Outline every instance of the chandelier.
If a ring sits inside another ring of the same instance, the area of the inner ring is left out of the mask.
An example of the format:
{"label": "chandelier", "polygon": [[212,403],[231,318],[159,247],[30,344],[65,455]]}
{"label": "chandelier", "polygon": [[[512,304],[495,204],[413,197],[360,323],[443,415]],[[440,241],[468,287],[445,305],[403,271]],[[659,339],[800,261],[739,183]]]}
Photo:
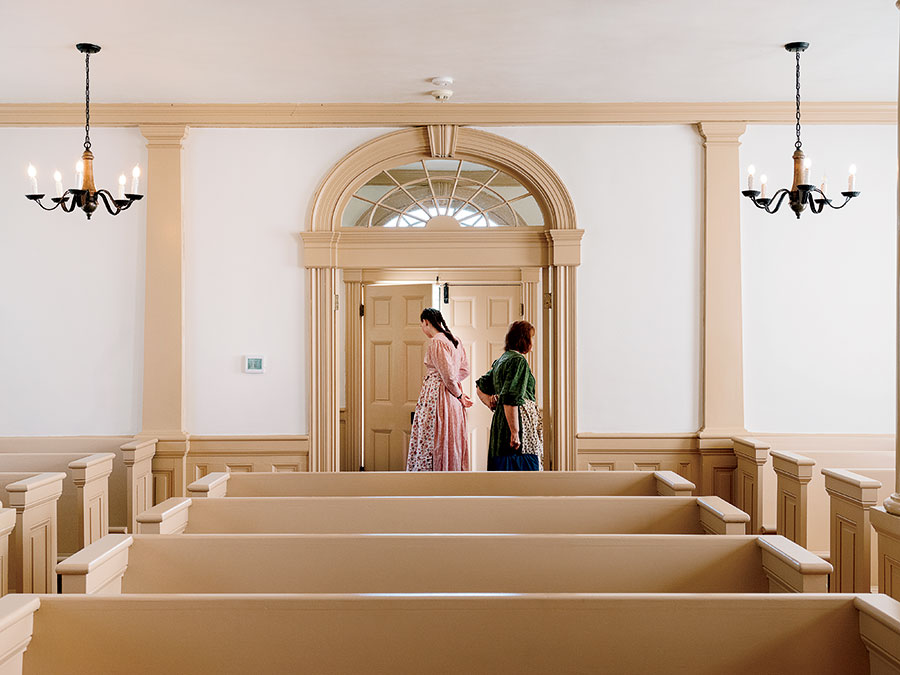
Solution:
{"label": "chandelier", "polygon": [[853,198],[860,194],[855,188],[856,165],[850,165],[847,190],[840,193],[844,198],[843,202],[836,206],[826,195],[827,184],[824,178],[819,188],[810,183],[810,160],[803,154],[801,138],[800,87],[800,54],[810,46],[805,42],[792,42],[784,46],[787,51],[796,53],[796,135],[795,150],[792,156],[794,165],[792,186],[790,190],[783,188],[778,190],[770,197],[766,196],[767,180],[765,174],[760,177],[760,191],[754,188],[755,167],[748,167],[748,188],[740,193],[749,198],[753,204],[769,213],[775,213],[786,199],[798,219],[808,205],[814,214],[821,213],[826,205],[834,209],[841,209]]}
{"label": "chandelier", "polygon": [[80,43],[76,45],[78,51],[85,54],[85,130],[84,151],[80,161],[76,164],[77,188],[62,190],[62,176],[58,170],[54,175],[56,196],[51,198],[54,206],[47,206],[41,201],[46,195],[38,192],[37,172],[34,166],[30,164],[27,170],[31,185],[31,193],[26,194],[26,198],[36,203],[45,210],[52,211],[60,206],[64,212],[71,213],[77,207],[84,211],[89,220],[101,201],[111,215],[118,215],[144,196],[138,193],[140,166],[135,166],[132,172],[131,192],[125,192],[126,176],[120,174],[118,194],[115,198],[108,190],[95,188],[92,163],[95,155],[91,152],[90,127],[90,95],[89,64],[90,56],[100,51],[101,47],[88,43]]}

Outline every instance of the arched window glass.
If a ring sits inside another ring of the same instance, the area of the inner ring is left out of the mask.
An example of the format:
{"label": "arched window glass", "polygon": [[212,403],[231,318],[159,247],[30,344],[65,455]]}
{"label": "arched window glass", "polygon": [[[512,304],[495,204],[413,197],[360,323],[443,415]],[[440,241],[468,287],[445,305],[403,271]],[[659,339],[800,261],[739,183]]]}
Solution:
{"label": "arched window glass", "polygon": [[379,172],[354,194],[344,211],[342,219],[342,227],[423,228],[432,217],[449,216],[454,218],[464,227],[486,228],[491,227],[543,226],[543,216],[535,198],[517,179],[498,169],[467,161],[448,159],[426,159]]}

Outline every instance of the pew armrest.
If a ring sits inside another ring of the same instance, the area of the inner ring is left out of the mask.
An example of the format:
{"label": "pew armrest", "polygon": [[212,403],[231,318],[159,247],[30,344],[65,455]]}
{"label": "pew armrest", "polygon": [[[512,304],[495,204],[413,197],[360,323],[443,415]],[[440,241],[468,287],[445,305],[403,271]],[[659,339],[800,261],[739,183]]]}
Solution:
{"label": "pew armrest", "polygon": [[191,498],[171,498],[147,510],[137,516],[137,522],[138,532],[142,534],[180,534],[184,532],[188,522],[188,513],[192,502]]}
{"label": "pew armrest", "polygon": [[23,663],[23,655],[31,640],[33,631],[33,614],[40,606],[40,599],[33,595],[20,595],[16,594],[0,598],[0,673],[22,673]]}
{"label": "pew armrest", "polygon": [[833,570],[832,565],[781,535],[762,535],[756,540],[761,550],[763,568],[769,580],[771,592],[789,592],[802,593],[806,592],[823,593],[828,592],[828,576]]}
{"label": "pew armrest", "polygon": [[900,603],[888,596],[881,594],[854,597],[854,607],[859,611],[859,626],[860,636],[870,655],[870,673],[900,673]]}
{"label": "pew armrest", "polygon": [[112,473],[113,467],[113,461],[116,455],[113,453],[98,453],[70,462],[67,467],[73,471],[73,478],[76,485],[82,485],[87,481],[91,481],[100,478],[108,477]]}
{"label": "pew armrest", "polygon": [[209,474],[198,480],[190,484],[187,488],[189,497],[196,498],[218,498],[225,497],[227,493],[227,484],[231,474],[227,472],[215,472]]}
{"label": "pew armrest", "polygon": [[769,454],[772,456],[773,468],[776,474],[804,483],[808,483],[812,477],[812,471],[815,464],[815,460],[805,456],[789,452],[770,450]]}
{"label": "pew armrest", "polygon": [[692,496],[695,488],[695,484],[672,471],[654,471],[657,484],[657,494],[661,496]]}
{"label": "pew armrest", "polygon": [[709,534],[746,534],[746,528],[750,518],[748,514],[719,497],[713,496],[697,497],[697,503],[700,510],[700,522],[704,531]]}
{"label": "pew armrest", "polygon": [[132,535],[110,534],[81,550],[57,565],[56,571],[62,578],[63,593],[79,593],[105,595],[122,593],[122,581],[128,562],[129,549],[133,543]]}

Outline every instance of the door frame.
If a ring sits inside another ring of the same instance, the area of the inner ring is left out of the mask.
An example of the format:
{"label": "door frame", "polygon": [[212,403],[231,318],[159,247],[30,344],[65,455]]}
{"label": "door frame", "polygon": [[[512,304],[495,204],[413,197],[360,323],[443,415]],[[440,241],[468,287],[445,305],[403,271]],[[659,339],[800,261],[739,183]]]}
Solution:
{"label": "door frame", "polygon": [[[301,263],[307,270],[309,307],[308,412],[311,472],[341,470],[339,387],[340,340],[338,270],[345,273],[346,306],[352,309],[361,303],[363,274],[403,274],[413,270],[436,269],[489,271],[502,274],[504,269],[540,269],[545,451],[548,469],[570,470],[575,468],[576,393],[575,284],[583,231],[576,228],[574,207],[570,195],[556,173],[537,154],[505,138],[479,130],[446,124],[400,130],[371,140],[347,154],[326,176],[313,198],[308,231],[301,232]],[[517,178],[532,194],[542,210],[544,227],[400,229],[341,227],[342,212],[356,190],[381,170],[432,157],[469,160],[498,168]],[[347,362],[364,347],[361,341],[351,343],[348,332]]]}
{"label": "door frame", "polygon": [[[537,345],[542,344],[543,327],[540,322],[540,267],[512,269],[404,269],[343,269],[343,279],[345,303],[345,343],[344,358],[346,376],[345,405],[339,433],[341,437],[341,456],[340,465],[342,471],[356,471],[363,464],[365,436],[365,320],[360,308],[364,304],[366,288],[370,286],[433,283],[437,275],[441,283],[458,284],[474,284],[483,286],[520,284],[522,289],[523,319],[535,325],[538,332]],[[541,352],[532,351],[526,356],[538,382],[545,384],[542,368]],[[542,386],[539,393],[539,407],[546,396],[546,387]]]}

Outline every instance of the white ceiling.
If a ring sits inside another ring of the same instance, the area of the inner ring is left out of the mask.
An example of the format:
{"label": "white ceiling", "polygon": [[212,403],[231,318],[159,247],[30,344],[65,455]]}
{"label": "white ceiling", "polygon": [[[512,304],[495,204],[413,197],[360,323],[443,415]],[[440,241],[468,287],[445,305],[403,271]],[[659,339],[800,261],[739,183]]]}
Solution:
{"label": "white ceiling", "polygon": [[73,49],[76,42],[98,42],[104,50],[92,59],[92,100],[99,102],[217,102],[221,103],[326,102],[429,102],[430,78],[444,74],[455,77],[453,102],[757,101],[792,100],[794,56],[781,49],[785,42],[803,40],[812,44],[802,60],[804,100],[888,101],[897,99],[898,27],[900,15],[892,0],[487,0],[154,0],[144,2],[47,0],[0,0],[0,102],[75,102],[83,100],[83,57]]}

